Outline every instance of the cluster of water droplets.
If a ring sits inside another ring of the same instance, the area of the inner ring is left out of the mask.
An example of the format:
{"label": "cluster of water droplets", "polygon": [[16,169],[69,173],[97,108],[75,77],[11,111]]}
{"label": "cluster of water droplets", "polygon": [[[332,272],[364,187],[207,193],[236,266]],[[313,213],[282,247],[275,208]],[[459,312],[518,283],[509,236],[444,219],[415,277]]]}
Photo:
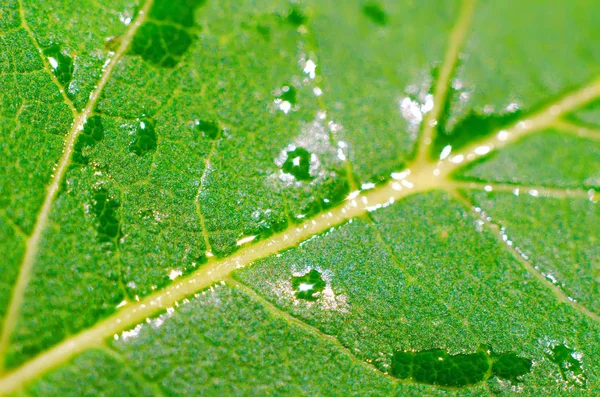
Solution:
{"label": "cluster of water droplets", "polygon": [[404,91],[404,95],[398,99],[398,108],[401,115],[407,122],[407,129],[412,139],[417,139],[420,128],[426,114],[432,110],[434,105],[434,96],[430,93],[430,89],[432,81],[431,76],[427,73],[423,73],[422,81],[418,84],[412,84],[406,87]]}
{"label": "cluster of water droplets", "polygon": [[[279,171],[271,175],[269,179],[277,181],[277,185],[284,188],[295,187],[301,188],[307,182],[318,183],[328,178],[334,178],[338,175],[333,171],[340,164],[328,164],[332,161],[345,162],[348,157],[349,145],[345,142],[335,138],[335,134],[341,130],[342,126],[337,122],[329,118],[326,110],[319,110],[313,120],[304,123],[290,143],[283,147],[274,161]],[[324,94],[321,88],[316,85],[317,77],[317,63],[303,53],[299,58],[298,64],[303,76],[293,78],[291,84],[286,84],[274,91],[275,98],[273,104],[276,110],[286,114],[297,110],[297,91],[304,88],[310,88],[316,99]]]}

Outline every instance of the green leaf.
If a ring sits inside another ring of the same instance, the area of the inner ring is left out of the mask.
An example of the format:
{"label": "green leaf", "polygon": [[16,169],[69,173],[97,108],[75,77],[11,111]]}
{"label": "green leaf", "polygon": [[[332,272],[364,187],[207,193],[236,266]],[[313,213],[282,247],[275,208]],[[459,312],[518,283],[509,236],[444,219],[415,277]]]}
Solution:
{"label": "green leaf", "polygon": [[585,0],[565,1],[367,1],[241,2],[193,0],[44,1],[0,0],[0,254],[0,394],[20,396],[163,395],[594,395],[600,387],[600,243],[600,217],[596,192],[600,187],[600,63],[598,9]]}

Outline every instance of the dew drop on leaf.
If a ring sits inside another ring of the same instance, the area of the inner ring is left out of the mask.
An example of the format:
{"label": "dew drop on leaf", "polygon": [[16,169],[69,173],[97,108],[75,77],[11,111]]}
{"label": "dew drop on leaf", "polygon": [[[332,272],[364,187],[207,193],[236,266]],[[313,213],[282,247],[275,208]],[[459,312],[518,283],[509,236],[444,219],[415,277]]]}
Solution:
{"label": "dew drop on leaf", "polygon": [[492,367],[492,374],[501,379],[509,380],[514,384],[518,382],[520,377],[530,372],[532,365],[532,360],[517,356],[517,354],[513,352],[509,352],[498,355],[494,360]]}
{"label": "dew drop on leaf", "polygon": [[221,135],[222,131],[218,123],[214,121],[202,120],[197,120],[194,125],[194,129],[204,137],[213,140],[218,139]]}
{"label": "dew drop on leaf", "polygon": [[363,13],[369,20],[378,25],[383,26],[387,25],[388,19],[387,15],[383,9],[379,4],[372,2],[363,5]]}
{"label": "dew drop on leaf", "polygon": [[92,148],[104,138],[104,128],[100,116],[94,115],[87,119],[82,131],[80,133],[74,146],[72,161],[77,164],[87,165],[89,163],[89,159],[84,153],[87,148]]}
{"label": "dew drop on leaf", "polygon": [[311,269],[308,273],[302,276],[293,276],[291,280],[293,289],[297,298],[312,301],[316,300],[319,297],[315,294],[322,292],[326,286],[326,284],[322,277],[321,273],[315,269]]}
{"label": "dew drop on leaf", "polygon": [[586,379],[581,360],[581,354],[563,344],[561,344],[551,348],[548,357],[551,361],[558,365],[562,377],[565,382],[570,385],[582,387],[585,387],[586,383]]}
{"label": "dew drop on leaf", "polygon": [[117,211],[120,205],[117,201],[110,197],[109,191],[104,188],[100,188],[94,192],[92,208],[97,220],[96,228],[101,242],[111,242],[117,245],[119,240],[122,236],[120,221]]}
{"label": "dew drop on leaf", "polygon": [[42,50],[51,66],[52,72],[60,84],[64,87],[68,85],[72,79],[74,70],[73,61],[72,57],[67,54],[59,45],[54,44]]}
{"label": "dew drop on leaf", "polygon": [[297,92],[295,88],[291,85],[289,84],[285,84],[281,89],[282,94],[278,97],[283,101],[287,101],[293,105],[295,105],[297,101]]}
{"label": "dew drop on leaf", "polygon": [[134,139],[131,143],[129,147],[130,152],[135,154],[139,156],[142,156],[148,152],[156,150],[157,144],[157,135],[154,128],[154,123],[149,119],[142,119],[139,124],[134,134]]}
{"label": "dew drop on leaf", "polygon": [[295,27],[298,27],[306,23],[307,18],[300,10],[296,8],[292,8],[289,12],[286,18],[286,21],[291,25]]}
{"label": "dew drop on leaf", "polygon": [[144,23],[136,33],[129,51],[134,55],[139,55],[145,60],[156,66],[171,68],[176,66],[192,44],[194,35],[191,30],[194,26],[194,13],[197,8],[205,3],[205,0],[157,0],[150,11],[151,20]]}
{"label": "dew drop on leaf", "polygon": [[311,154],[304,148],[299,147],[295,149],[287,152],[287,157],[281,169],[286,173],[293,175],[297,180],[304,181],[308,181],[314,179],[310,174],[310,164]]}
{"label": "dew drop on leaf", "polygon": [[451,355],[442,349],[433,349],[419,352],[407,351],[401,351],[395,352],[392,358],[391,373],[394,377],[420,383],[445,387],[465,387],[477,384],[493,376],[516,383],[520,377],[526,374],[531,370],[532,360],[517,356],[514,352],[495,354],[481,347],[477,352]]}
{"label": "dew drop on leaf", "polygon": [[399,351],[393,354],[391,374],[400,379],[410,379],[418,383],[449,387],[463,387],[473,385],[483,381],[490,368],[489,356],[482,350],[469,354],[461,354],[451,355],[441,349],[434,349],[419,352]]}

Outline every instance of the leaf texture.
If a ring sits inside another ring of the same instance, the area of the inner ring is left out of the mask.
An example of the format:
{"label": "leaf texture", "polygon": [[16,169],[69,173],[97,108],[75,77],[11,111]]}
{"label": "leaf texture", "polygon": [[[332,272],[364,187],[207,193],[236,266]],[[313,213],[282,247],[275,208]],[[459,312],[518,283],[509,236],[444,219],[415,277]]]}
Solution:
{"label": "leaf texture", "polygon": [[46,1],[0,0],[0,254],[0,394],[17,396],[192,395],[596,395],[600,387],[600,287],[598,190],[600,186],[600,89],[599,10],[589,0],[563,1],[357,1],[249,2],[190,0]]}

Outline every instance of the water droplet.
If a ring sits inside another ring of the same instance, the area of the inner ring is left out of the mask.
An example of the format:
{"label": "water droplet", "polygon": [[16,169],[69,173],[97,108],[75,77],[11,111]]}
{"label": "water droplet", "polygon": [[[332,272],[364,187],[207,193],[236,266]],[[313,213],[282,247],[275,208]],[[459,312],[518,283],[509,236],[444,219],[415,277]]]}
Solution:
{"label": "water droplet", "polygon": [[291,105],[295,105],[297,101],[297,91],[292,85],[288,84],[285,84],[281,89],[281,94],[277,97],[283,101],[288,101]]}
{"label": "water droplet", "polygon": [[295,292],[295,296],[299,299],[313,301],[317,299],[319,294],[325,289],[326,283],[323,279],[321,273],[315,269],[311,269],[308,273],[302,276],[293,276],[291,279],[292,286]]}
{"label": "water droplet", "polygon": [[501,379],[509,380],[514,384],[518,382],[520,377],[529,373],[532,367],[532,360],[518,356],[513,352],[509,352],[498,355],[494,360],[492,367],[492,375],[496,376]]}
{"label": "water droplet", "polygon": [[282,170],[286,173],[293,175],[297,180],[306,181],[312,180],[313,178],[310,174],[310,166],[311,154],[304,148],[299,147],[287,152],[287,158],[282,166]]}
{"label": "water droplet", "polygon": [[435,349],[418,352],[408,351],[401,351],[395,352],[392,358],[391,372],[392,376],[402,379],[410,379],[418,383],[448,387],[464,387],[474,385],[494,376],[517,383],[519,377],[529,373],[533,361],[518,356],[512,352],[502,353],[497,355],[482,347],[476,353],[456,354],[452,355],[441,349]]}
{"label": "water droplet", "polygon": [[129,51],[132,55],[139,55],[145,60],[157,66],[171,68],[177,65],[192,43],[194,35],[188,30],[194,26],[194,11],[207,0],[157,0],[153,5],[150,11],[151,20],[146,21],[139,29],[135,35]]}
{"label": "water droplet", "polygon": [[147,119],[142,119],[139,124],[134,134],[134,139],[131,143],[129,147],[130,152],[135,154],[139,156],[142,156],[148,152],[156,150],[158,138],[154,128],[154,124],[151,120]]}
{"label": "water droplet", "polygon": [[380,26],[385,26],[388,22],[388,17],[386,13],[383,9],[379,4],[373,2],[369,2],[363,6],[362,10],[364,15],[372,22]]}
{"label": "water droplet", "polygon": [[52,72],[61,85],[65,87],[69,84],[72,79],[74,70],[73,59],[66,51],[62,50],[60,46],[55,44],[44,49],[43,53],[47,58],[52,68]]}
{"label": "water droplet", "polygon": [[207,0],[156,0],[153,5],[150,11],[150,17],[155,20],[176,25],[180,25],[186,27],[194,27],[194,13],[195,9],[205,4]]}
{"label": "water droplet", "polygon": [[174,280],[179,277],[183,275],[183,273],[181,270],[177,269],[172,269],[169,274],[169,276],[170,280]]}
{"label": "water droplet", "polygon": [[551,348],[549,354],[546,355],[551,361],[558,365],[563,380],[569,385],[584,387],[586,386],[586,378],[583,370],[583,366],[581,360],[582,354],[577,352],[563,344],[559,344]]}
{"label": "water droplet", "polygon": [[218,139],[221,136],[222,130],[217,122],[213,121],[197,120],[194,127],[196,131],[202,134],[202,136],[212,140]]}
{"label": "water droplet", "polygon": [[307,18],[300,10],[296,8],[292,8],[285,19],[289,24],[295,27],[298,27],[306,23],[307,19]]}
{"label": "water droplet", "polygon": [[109,193],[105,188],[100,188],[94,192],[92,208],[97,220],[96,228],[101,242],[110,242],[116,246],[118,245],[120,239],[123,235],[120,224],[120,220],[117,211],[120,205],[117,201],[110,197]]}
{"label": "water droplet", "polygon": [[75,143],[72,161],[77,164],[87,165],[89,162],[89,158],[84,153],[86,149],[94,147],[97,143],[101,142],[104,137],[104,128],[100,116],[94,115],[87,119],[85,124]]}

